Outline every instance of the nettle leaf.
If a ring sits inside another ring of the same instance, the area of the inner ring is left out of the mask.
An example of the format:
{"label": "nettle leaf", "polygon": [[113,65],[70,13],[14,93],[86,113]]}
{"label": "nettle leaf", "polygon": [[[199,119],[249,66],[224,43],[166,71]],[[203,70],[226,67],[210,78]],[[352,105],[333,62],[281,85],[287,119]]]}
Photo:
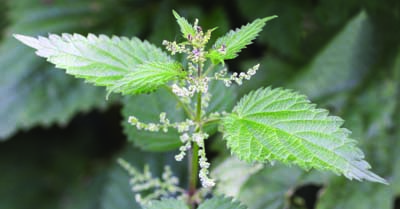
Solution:
{"label": "nettle leaf", "polygon": [[[66,69],[66,73],[71,74],[79,78],[83,78],[87,81],[96,85],[108,87],[106,89],[125,94],[134,94],[150,92],[161,85],[178,76],[184,75],[182,70],[163,52],[158,48],[145,41],[144,42],[136,38],[129,39],[124,37],[120,38],[115,36],[111,38],[104,35],[96,36],[90,33],[87,37],[77,34],[62,34],[62,36],[55,35],[51,35],[47,38],[43,37],[34,38],[21,35],[15,35],[16,38],[25,44],[37,50],[35,54],[46,58],[58,68]],[[136,87],[142,80],[148,81]],[[162,68],[157,71],[156,67],[164,66]]]}
{"label": "nettle leaf", "polygon": [[189,209],[187,205],[182,200],[172,199],[164,199],[166,200],[154,201],[150,202],[150,203],[142,208],[146,209]]}
{"label": "nettle leaf", "polygon": [[190,34],[193,38],[195,36],[196,32],[193,26],[184,18],[180,16],[177,12],[173,10],[173,14],[176,19],[178,24],[180,27],[182,34],[185,39],[187,39]]}
{"label": "nettle leaf", "polygon": [[180,63],[174,62],[165,63],[159,62],[149,62],[141,65],[138,65],[135,71],[128,74],[115,85],[111,90],[117,92],[122,92],[125,94],[136,94],[149,92],[155,90],[169,81],[175,79],[173,78],[181,77],[185,74]]}
{"label": "nettle leaf", "polygon": [[329,170],[338,174],[342,174],[350,179],[365,180],[387,184],[386,180],[369,171],[370,166],[367,162],[363,160],[364,156],[361,150],[355,146],[356,141],[349,138],[350,131],[341,127],[343,120],[338,117],[333,116],[329,116],[327,110],[317,108],[307,100],[305,96],[289,90],[265,88],[254,91],[243,97],[235,107],[232,113],[228,115],[223,119],[224,137],[232,151],[242,159],[248,161],[259,161],[261,162],[278,160],[283,162],[296,164],[305,169]]}
{"label": "nettle leaf", "polygon": [[267,21],[272,20],[278,16],[271,16],[261,19],[257,19],[251,23],[241,27],[240,29],[232,30],[222,37],[218,38],[210,52],[206,55],[215,63],[219,63],[229,59],[233,59],[238,56],[238,53],[255,39],[261,31]]}
{"label": "nettle leaf", "polygon": [[240,203],[241,202],[235,201],[231,198],[221,196],[217,196],[207,200],[201,204],[198,208],[199,209],[246,209],[248,208]]}

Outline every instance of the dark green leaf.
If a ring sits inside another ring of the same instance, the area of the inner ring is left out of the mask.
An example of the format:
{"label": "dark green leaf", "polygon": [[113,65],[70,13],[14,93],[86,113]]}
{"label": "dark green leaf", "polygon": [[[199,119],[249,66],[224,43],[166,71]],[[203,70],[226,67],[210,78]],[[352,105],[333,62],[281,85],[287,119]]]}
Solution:
{"label": "dark green leaf", "polygon": [[298,76],[294,77],[294,79],[288,86],[305,94],[311,98],[317,98],[351,89],[358,85],[366,73],[374,62],[374,53],[377,50],[371,46],[372,38],[372,29],[370,21],[366,13],[362,12],[349,22],[337,36],[312,60],[310,64],[303,69]]}
{"label": "dark green leaf", "polygon": [[319,172],[306,172],[294,167],[288,167],[282,164],[277,164],[272,166],[267,166],[259,172],[251,176],[241,187],[240,192],[236,197],[250,208],[255,209],[274,209],[291,208],[292,205],[289,199],[294,198],[293,190],[294,192],[297,187],[304,185],[321,185],[327,180],[327,176],[321,176]]}
{"label": "dark green leaf", "polygon": [[159,122],[159,114],[164,111],[171,122],[179,122],[185,120],[185,115],[183,109],[178,104],[172,92],[171,92],[166,89],[162,88],[152,94],[148,95],[140,95],[127,97],[123,99],[124,107],[122,111],[125,120],[123,121],[124,131],[127,136],[129,141],[144,150],[155,151],[161,151],[172,150],[180,146],[179,133],[173,129],[169,129],[168,133],[160,132],[151,132],[143,130],[137,130],[135,127],[128,123],[128,118],[133,115],[143,122],[149,123],[151,122],[155,123]]}
{"label": "dark green leaf", "polygon": [[392,194],[389,187],[382,185],[367,183],[361,183],[349,182],[342,179],[336,179],[329,184],[327,188],[325,188],[321,194],[317,204],[317,209],[342,209],[346,208],[359,209],[392,209]]}

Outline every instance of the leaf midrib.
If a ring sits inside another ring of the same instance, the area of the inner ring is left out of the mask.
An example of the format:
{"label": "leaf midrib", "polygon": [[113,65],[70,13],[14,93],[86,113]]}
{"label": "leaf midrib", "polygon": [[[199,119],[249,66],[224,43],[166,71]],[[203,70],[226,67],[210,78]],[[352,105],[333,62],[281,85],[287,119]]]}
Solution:
{"label": "leaf midrib", "polygon": [[[273,127],[256,121],[250,120],[237,116],[236,116],[238,119],[247,123],[251,123],[267,127],[273,130],[278,130],[283,132],[289,135],[296,136],[294,137],[301,139],[299,140],[313,145],[322,149],[326,151],[335,153],[335,155],[339,157],[345,162],[351,165],[352,167],[353,168],[357,168],[358,170],[362,170],[356,166],[352,164],[352,161],[348,160],[344,157],[338,153],[333,150],[329,150],[326,148],[317,144],[315,144],[303,138],[298,136],[295,134],[288,133],[288,132],[279,128]],[[339,167],[335,166],[335,164],[331,164],[330,162],[327,162],[319,157],[318,155],[314,155],[315,158],[317,158],[323,162],[324,162],[333,167],[337,168]],[[304,148],[308,151],[312,153],[312,151],[308,150],[304,145]],[[344,168],[339,168],[341,170]],[[319,132],[315,132],[313,133],[317,133]]]}

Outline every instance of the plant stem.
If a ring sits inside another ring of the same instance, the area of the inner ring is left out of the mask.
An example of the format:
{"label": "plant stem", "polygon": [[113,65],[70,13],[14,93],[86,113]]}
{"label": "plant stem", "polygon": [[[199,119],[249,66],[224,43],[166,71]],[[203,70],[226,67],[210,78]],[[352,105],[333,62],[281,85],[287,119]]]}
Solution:
{"label": "plant stem", "polygon": [[[196,195],[198,176],[199,164],[198,160],[199,156],[199,148],[197,144],[198,143],[192,143],[192,148],[189,153],[189,167],[188,165],[189,173],[189,186],[188,191],[189,199],[188,197],[189,202],[189,206],[191,209],[195,209],[196,205],[196,201],[194,198],[195,193]],[[197,127],[195,131],[197,133],[202,131],[202,93],[198,91],[197,96],[197,101],[195,119],[196,124],[197,122]],[[199,62],[198,67],[197,78],[200,79],[201,77],[201,66]]]}
{"label": "plant stem", "polygon": [[194,209],[195,207],[195,201],[193,198],[193,197],[195,194],[197,189],[198,169],[198,145],[195,143],[193,143],[193,146],[189,153],[189,167],[188,165],[189,173],[189,186],[188,190],[189,200],[189,205],[191,209]]}

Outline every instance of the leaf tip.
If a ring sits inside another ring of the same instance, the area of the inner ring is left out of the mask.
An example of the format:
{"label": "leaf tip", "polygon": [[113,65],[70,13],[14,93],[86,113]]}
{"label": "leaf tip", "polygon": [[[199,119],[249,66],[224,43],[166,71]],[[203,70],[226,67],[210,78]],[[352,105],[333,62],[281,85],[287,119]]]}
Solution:
{"label": "leaf tip", "polygon": [[273,16],[269,16],[262,19],[262,20],[264,23],[274,19],[278,18],[278,15],[271,15]]}
{"label": "leaf tip", "polygon": [[17,34],[13,34],[13,37],[24,44],[33,48],[37,48],[38,46],[38,40],[35,38],[28,36]]}
{"label": "leaf tip", "polygon": [[177,19],[181,18],[179,14],[174,10],[172,10],[172,12],[175,18]]}

